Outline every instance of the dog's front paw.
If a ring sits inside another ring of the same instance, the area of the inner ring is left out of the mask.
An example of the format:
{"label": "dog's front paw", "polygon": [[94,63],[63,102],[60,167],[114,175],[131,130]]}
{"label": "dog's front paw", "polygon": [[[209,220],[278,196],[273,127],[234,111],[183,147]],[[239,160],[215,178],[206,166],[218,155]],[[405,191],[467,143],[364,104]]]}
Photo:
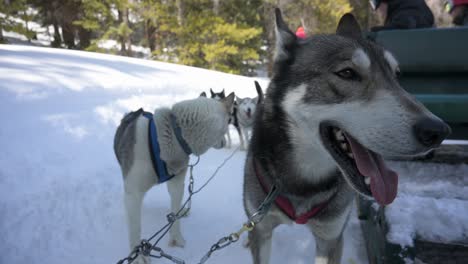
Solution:
{"label": "dog's front paw", "polygon": [[184,248],[185,246],[185,240],[181,237],[177,238],[171,238],[169,242],[169,246],[172,247],[177,247]]}

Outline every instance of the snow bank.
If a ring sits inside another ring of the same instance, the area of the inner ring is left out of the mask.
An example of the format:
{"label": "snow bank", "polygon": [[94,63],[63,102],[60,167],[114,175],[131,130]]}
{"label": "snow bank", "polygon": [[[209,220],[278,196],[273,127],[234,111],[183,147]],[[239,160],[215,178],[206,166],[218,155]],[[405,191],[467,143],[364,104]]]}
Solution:
{"label": "snow bank", "polygon": [[455,242],[468,243],[468,165],[464,164],[458,165],[434,164],[411,162],[391,162],[390,165],[400,174],[398,196],[392,204],[386,207],[385,213],[390,227],[387,237],[389,241],[404,246],[412,246],[415,238],[436,242]]}
{"label": "snow bank", "polygon": [[390,231],[387,237],[390,241],[405,246],[413,246],[413,239],[417,237],[427,241],[440,242],[461,242],[468,243],[468,213],[468,204],[466,201],[454,199],[436,199],[429,197],[424,197],[405,195],[401,195],[392,205],[387,208],[386,215],[388,222],[391,223],[390,227]]}

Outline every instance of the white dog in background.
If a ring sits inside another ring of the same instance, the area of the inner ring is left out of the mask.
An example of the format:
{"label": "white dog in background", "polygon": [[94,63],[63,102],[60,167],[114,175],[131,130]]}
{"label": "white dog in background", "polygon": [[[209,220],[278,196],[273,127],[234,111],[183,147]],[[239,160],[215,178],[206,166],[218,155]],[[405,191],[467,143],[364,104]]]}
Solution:
{"label": "white dog in background", "polygon": [[[261,103],[263,99],[263,92],[259,83],[255,80],[255,84],[258,96],[254,98],[244,97],[246,98],[240,98],[236,96],[236,109],[237,107],[236,115],[236,119],[242,132],[240,136],[241,149],[246,150],[249,142],[251,133],[255,118],[255,114],[257,105]],[[243,134],[244,139],[241,138]]]}
{"label": "white dog in background", "polygon": [[246,150],[249,140],[254,121],[254,116],[258,100],[258,97],[252,98],[247,97],[243,98],[240,98],[236,96],[237,108],[236,114],[239,126],[242,132],[240,136],[240,144],[242,150]]}

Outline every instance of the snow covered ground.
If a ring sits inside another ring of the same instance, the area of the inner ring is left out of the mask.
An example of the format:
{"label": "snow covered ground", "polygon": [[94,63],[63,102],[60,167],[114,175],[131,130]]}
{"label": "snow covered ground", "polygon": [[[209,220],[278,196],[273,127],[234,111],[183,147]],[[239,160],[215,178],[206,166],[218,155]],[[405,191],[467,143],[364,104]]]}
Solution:
{"label": "snow covered ground", "polygon": [[[256,96],[253,79],[171,64],[114,56],[84,52],[22,46],[0,45],[0,185],[0,263],[114,263],[128,254],[127,229],[124,217],[122,178],[112,150],[112,141],[115,128],[123,113],[142,106],[149,110],[162,106],[168,106],[180,100],[196,97],[201,91],[218,90],[234,91],[240,96]],[[241,190],[244,152],[238,152],[206,189],[194,197],[192,214],[182,220],[182,231],[187,242],[185,249],[166,247],[167,240],[161,241],[164,250],[195,264],[219,238],[238,229],[245,219],[242,207]],[[304,226],[281,226],[274,232],[272,257],[272,263],[313,263],[315,241]],[[146,237],[163,225],[169,206],[169,197],[163,184],[154,188],[148,193],[143,205],[143,233]],[[365,251],[358,221],[353,217],[345,233],[345,249],[342,264],[366,264]],[[197,185],[207,178],[232,150],[211,150],[202,157],[194,172]],[[208,263],[251,263],[249,252],[239,243],[215,253]],[[153,263],[170,263],[164,260],[153,260]],[[265,89],[268,81],[259,80]]]}
{"label": "snow covered ground", "polygon": [[391,162],[390,166],[399,173],[399,182],[398,195],[394,202],[387,207],[385,211],[390,227],[387,237],[389,241],[404,246],[413,246],[413,238],[419,238],[427,241],[460,243],[468,245],[468,164],[451,165],[447,164],[422,164],[418,162]]}

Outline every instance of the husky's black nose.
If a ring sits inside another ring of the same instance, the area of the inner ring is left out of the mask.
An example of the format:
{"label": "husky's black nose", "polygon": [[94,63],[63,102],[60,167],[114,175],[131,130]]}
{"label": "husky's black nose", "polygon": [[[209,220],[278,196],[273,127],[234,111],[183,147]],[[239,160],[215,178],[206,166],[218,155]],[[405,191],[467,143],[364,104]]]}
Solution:
{"label": "husky's black nose", "polygon": [[414,126],[413,130],[417,139],[423,146],[430,147],[439,145],[451,132],[451,128],[445,123],[441,121],[428,118],[419,120]]}

